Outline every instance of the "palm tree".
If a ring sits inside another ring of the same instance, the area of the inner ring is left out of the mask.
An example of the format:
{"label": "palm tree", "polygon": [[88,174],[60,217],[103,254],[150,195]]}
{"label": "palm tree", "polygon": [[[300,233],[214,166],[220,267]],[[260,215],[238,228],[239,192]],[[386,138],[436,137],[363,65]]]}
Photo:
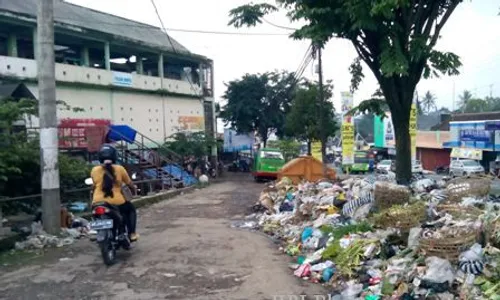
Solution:
{"label": "palm tree", "polygon": [[467,90],[464,90],[462,94],[462,95],[459,96],[459,103],[458,105],[459,109],[462,113],[466,110],[468,102],[473,98],[473,96],[471,92]]}
{"label": "palm tree", "polygon": [[437,110],[436,101],[436,97],[429,91],[427,91],[422,100],[421,103],[423,109],[427,114],[431,112],[433,110]]}

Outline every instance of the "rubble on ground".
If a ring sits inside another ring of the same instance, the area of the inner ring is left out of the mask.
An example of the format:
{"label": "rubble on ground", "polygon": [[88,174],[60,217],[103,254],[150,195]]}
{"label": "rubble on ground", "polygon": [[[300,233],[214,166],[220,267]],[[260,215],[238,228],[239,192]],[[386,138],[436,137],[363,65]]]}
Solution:
{"label": "rubble on ground", "polygon": [[500,299],[500,217],[497,197],[489,196],[489,183],[487,179],[434,180],[423,177],[415,178],[409,187],[396,184],[393,175],[372,176],[364,178],[350,178],[337,182],[304,182],[298,185],[285,178],[264,188],[257,203],[253,206],[254,214],[244,221],[233,223],[233,227],[261,230],[280,242],[280,249],[292,258],[290,266],[295,276],[316,283],[321,283],[330,289],[332,299]]}
{"label": "rubble on ground", "polygon": [[72,228],[62,228],[60,234],[56,236],[46,233],[43,229],[41,222],[33,222],[30,229],[25,229],[26,232],[29,232],[29,236],[23,241],[15,243],[15,250],[33,250],[57,247],[57,248],[73,244],[78,239],[89,234],[90,230],[89,223],[86,219],[72,217]]}

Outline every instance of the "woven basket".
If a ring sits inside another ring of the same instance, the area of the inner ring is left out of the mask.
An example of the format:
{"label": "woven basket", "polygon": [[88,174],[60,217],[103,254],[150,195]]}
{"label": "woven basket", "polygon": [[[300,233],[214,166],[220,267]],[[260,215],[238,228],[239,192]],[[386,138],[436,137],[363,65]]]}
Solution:
{"label": "woven basket", "polygon": [[466,207],[454,205],[438,205],[437,207],[437,211],[440,212],[444,212],[449,214],[455,219],[476,219],[483,214],[483,211],[478,208],[472,206]]}
{"label": "woven basket", "polygon": [[420,239],[419,244],[420,250],[428,257],[432,256],[436,256],[454,262],[458,261],[459,255],[463,252],[467,250],[476,242],[477,238],[477,233],[474,231],[466,234],[463,234],[459,237],[449,237],[437,239]]}
{"label": "woven basket", "polygon": [[383,228],[393,228],[398,229],[403,232],[409,232],[410,228],[418,227],[425,219],[425,205],[414,205],[416,204],[404,207],[397,205],[398,210],[394,205],[392,209],[388,209],[376,215],[373,219],[374,224],[378,227]]}
{"label": "woven basket", "polygon": [[477,178],[466,178],[468,179],[460,178],[450,181],[446,189],[449,196],[448,198],[448,202],[460,202],[463,197],[483,197],[489,195],[491,181],[487,179]]}
{"label": "woven basket", "polygon": [[410,191],[407,187],[389,183],[382,182],[384,183],[378,183],[375,185],[374,196],[374,208],[379,211],[390,208],[395,205],[399,205],[404,204],[409,202],[410,196]]}

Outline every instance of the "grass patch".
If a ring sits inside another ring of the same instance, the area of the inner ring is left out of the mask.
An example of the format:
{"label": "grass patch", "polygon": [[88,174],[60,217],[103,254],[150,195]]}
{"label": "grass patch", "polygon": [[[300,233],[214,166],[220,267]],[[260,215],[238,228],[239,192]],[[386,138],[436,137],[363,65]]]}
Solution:
{"label": "grass patch", "polygon": [[4,266],[5,267],[21,265],[25,264],[30,261],[34,260],[43,256],[44,254],[44,250],[32,251],[18,251],[12,250],[10,251],[0,252],[0,267]]}

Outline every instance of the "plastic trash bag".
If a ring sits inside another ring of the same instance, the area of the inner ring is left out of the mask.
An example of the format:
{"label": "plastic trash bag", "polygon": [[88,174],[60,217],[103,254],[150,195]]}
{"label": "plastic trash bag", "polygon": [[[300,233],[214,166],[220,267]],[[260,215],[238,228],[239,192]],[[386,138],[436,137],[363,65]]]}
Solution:
{"label": "plastic trash bag", "polygon": [[363,285],[361,284],[356,284],[352,282],[349,282],[347,287],[341,294],[344,300],[345,299],[356,299],[358,296],[363,290]]}
{"label": "plastic trash bag", "polygon": [[426,274],[421,279],[431,283],[438,283],[438,284],[447,282],[450,284],[454,282],[455,276],[452,265],[448,260],[437,257],[429,257],[425,260],[427,268]]}
{"label": "plastic trash bag", "polygon": [[308,238],[312,236],[314,229],[311,227],[305,227],[302,233],[301,238],[303,244]]}
{"label": "plastic trash bag", "polygon": [[328,268],[332,268],[334,265],[335,264],[331,261],[327,260],[321,263],[316,264],[311,267],[311,271],[318,272],[320,272]]}

